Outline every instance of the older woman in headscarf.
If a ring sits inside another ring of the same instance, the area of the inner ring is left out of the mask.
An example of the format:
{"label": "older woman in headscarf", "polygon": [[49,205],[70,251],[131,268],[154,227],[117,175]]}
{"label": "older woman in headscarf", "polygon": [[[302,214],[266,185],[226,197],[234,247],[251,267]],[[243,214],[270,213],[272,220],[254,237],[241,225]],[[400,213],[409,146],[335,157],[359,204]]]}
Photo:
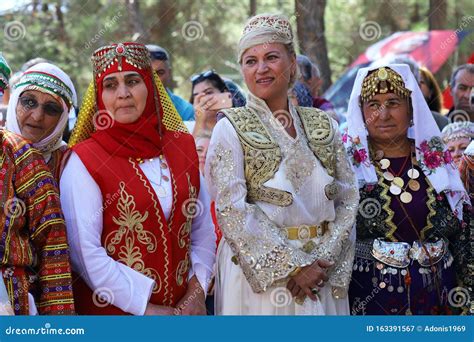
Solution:
{"label": "older woman in headscarf", "polygon": [[459,166],[462,157],[464,152],[467,148],[471,142],[474,136],[474,123],[466,121],[464,122],[455,122],[448,125],[442,130],[442,136],[443,140],[447,147],[450,152],[456,166]]}
{"label": "older woman in headscarf", "polygon": [[31,142],[33,146],[42,153],[45,160],[57,182],[59,181],[63,156],[67,149],[67,145],[62,139],[69,115],[77,104],[77,96],[73,83],[67,74],[55,65],[48,63],[39,63],[25,71],[16,85],[9,102],[7,116],[6,128],[11,131],[20,135]]}
{"label": "older woman in headscarf", "polygon": [[[74,314],[74,305],[72,291],[72,283],[65,224],[62,215],[57,186],[40,153],[21,137],[4,129],[0,129],[0,194],[0,315],[9,314],[21,315],[36,314]],[[0,92],[8,85],[9,68],[0,54]]]}
{"label": "older woman in headscarf", "polygon": [[143,45],[134,43],[118,43],[97,49],[93,56],[94,79],[89,87],[70,141],[73,150],[61,178],[61,199],[70,238],[72,264],[77,276],[74,288],[80,314],[127,314],[142,315],[205,314],[204,301],[215,257],[215,235],[210,215],[209,198],[200,178],[198,158],[193,138],[187,131],[159,78],[153,71],[148,51]]}
{"label": "older woman in headscarf", "polygon": [[362,68],[358,73],[349,103],[348,120],[348,132],[343,137],[359,182],[360,192],[360,202],[357,219],[356,256],[350,289],[351,312],[355,315],[377,314],[381,315],[448,314],[456,307],[467,304],[467,300],[459,304],[456,298],[463,293],[457,293],[461,280],[469,278],[469,261],[465,258],[470,241],[462,240],[463,230],[467,228],[465,210],[469,204],[469,198],[462,184],[449,152],[441,139],[441,134],[412,73],[407,65],[390,64],[374,68]]}
{"label": "older woman in headscarf", "polygon": [[0,105],[0,128],[4,126],[7,106],[9,93],[9,79],[11,74],[11,70],[6,61],[0,52],[0,94],[1,98]]}
{"label": "older woman in headscarf", "polygon": [[350,237],[355,219],[358,197],[354,176],[346,157],[336,124],[326,113],[314,108],[295,107],[288,98],[288,91],[296,79],[296,57],[293,42],[293,33],[288,19],[282,15],[262,14],[252,18],[247,22],[240,40],[238,59],[249,93],[246,107],[221,110],[223,117],[214,128],[206,162],[206,178],[209,189],[216,204],[217,218],[224,237],[219,244],[215,293],[217,314],[250,315],[337,315],[349,313],[347,291],[354,252]]}

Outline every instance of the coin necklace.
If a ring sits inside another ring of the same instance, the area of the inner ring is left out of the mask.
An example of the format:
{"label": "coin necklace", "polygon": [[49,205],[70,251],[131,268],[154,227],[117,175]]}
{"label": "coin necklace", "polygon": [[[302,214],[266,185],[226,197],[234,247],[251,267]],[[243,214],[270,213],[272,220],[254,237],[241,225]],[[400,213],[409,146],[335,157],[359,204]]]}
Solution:
{"label": "coin necklace", "polygon": [[[410,203],[413,199],[412,193],[408,192],[408,188],[414,192],[418,191],[420,188],[420,183],[416,179],[420,177],[419,171],[414,168],[413,161],[413,157],[412,153],[406,158],[399,172],[400,173],[395,173],[390,167],[391,163],[389,159],[383,157],[383,151],[376,151],[376,157],[379,157],[379,168],[383,171],[383,175],[384,179],[391,183],[390,184],[389,190],[391,194],[395,196],[399,196],[401,201],[406,204]],[[410,179],[406,184],[400,176],[401,172],[404,170],[409,159],[411,160],[411,168],[407,171],[407,175]]]}

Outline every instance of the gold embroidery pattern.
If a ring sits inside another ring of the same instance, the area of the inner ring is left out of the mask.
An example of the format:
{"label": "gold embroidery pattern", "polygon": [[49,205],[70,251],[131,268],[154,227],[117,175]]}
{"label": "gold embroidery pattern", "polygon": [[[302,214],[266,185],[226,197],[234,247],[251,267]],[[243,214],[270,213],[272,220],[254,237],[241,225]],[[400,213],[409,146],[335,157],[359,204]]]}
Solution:
{"label": "gold embroidery pattern", "polygon": [[[378,185],[383,189],[380,195],[384,200],[383,210],[385,210],[388,215],[385,221],[385,223],[390,229],[386,236],[388,238],[392,241],[399,241],[392,235],[397,231],[397,226],[393,223],[394,211],[390,208],[392,197],[388,194],[389,190],[389,186],[384,182],[384,178],[382,172],[376,167],[376,171],[378,178]],[[427,199],[427,207],[429,211],[427,218],[427,225],[421,230],[420,235],[421,239],[425,239],[426,233],[429,230],[433,228],[433,224],[430,220],[436,215],[436,211],[433,206],[436,200],[435,195],[435,191],[427,177],[426,180],[428,185],[427,192],[428,201]],[[413,158],[413,164],[418,165],[417,161]]]}
{"label": "gold embroidery pattern", "polygon": [[143,259],[143,255],[138,244],[145,245],[147,252],[152,253],[156,251],[157,245],[156,237],[148,231],[144,230],[143,223],[148,219],[148,210],[142,214],[137,210],[134,197],[126,192],[124,182],[119,182],[120,193],[120,197],[117,204],[117,208],[119,212],[119,218],[113,217],[114,223],[118,225],[119,229],[108,234],[105,239],[105,243],[106,249],[109,254],[114,254],[116,251],[116,246],[123,241],[125,244],[119,247],[118,257],[117,261],[121,262],[131,268],[155,280],[153,292],[158,292],[161,287],[161,282],[157,271],[151,268],[146,268]]}
{"label": "gold embroidery pattern", "polygon": [[247,183],[247,197],[249,202],[262,201],[280,206],[290,206],[293,200],[291,193],[277,189],[264,186],[263,183],[271,179],[278,169],[282,159],[281,153],[280,149],[256,114],[245,106],[240,108],[227,109],[222,111],[233,125],[240,138],[245,160],[245,176]]}
{"label": "gold embroidery pattern", "polygon": [[389,232],[385,236],[392,241],[398,241],[393,235],[397,229],[397,226],[393,223],[394,211],[390,207],[392,197],[388,195],[389,189],[389,185],[385,184],[383,175],[377,167],[376,169],[378,180],[378,185],[382,187],[382,191],[380,195],[385,201],[383,208],[388,215],[385,222],[389,228]]}
{"label": "gold embroidery pattern", "polygon": [[288,156],[285,163],[287,172],[286,177],[291,183],[296,193],[298,193],[303,185],[306,179],[311,176],[316,165],[313,154],[309,151],[304,150],[303,151],[301,147],[293,145],[289,150]]}
{"label": "gold embroidery pattern", "polygon": [[[164,303],[168,302],[169,306],[173,303],[169,291],[169,283],[168,279],[170,259],[167,244],[167,239],[163,228],[163,224],[161,221],[161,217],[159,208],[154,191],[149,187],[146,181],[138,169],[137,163],[130,157],[129,161],[132,165],[134,169],[136,174],[147,190],[150,195],[152,199],[153,205],[158,222],[158,226],[161,236],[163,243],[163,252],[165,256],[164,265],[164,292]],[[161,290],[161,284],[160,287]]]}
{"label": "gold embroidery pattern", "polygon": [[184,281],[184,279],[183,275],[187,274],[187,273],[189,266],[189,257],[187,252],[186,255],[185,259],[180,261],[177,268],[176,273],[176,281],[178,286],[179,286],[183,285]]}
{"label": "gold embroidery pattern", "polygon": [[295,193],[298,193],[306,180],[312,175],[313,171],[317,165],[314,153],[311,151],[302,126],[297,114],[291,113],[292,118],[297,135],[297,139],[292,139],[285,131],[285,127],[276,119],[269,115],[259,115],[262,121],[270,131],[270,133],[278,143],[286,166],[285,175],[292,185]]}
{"label": "gold embroidery pattern", "polygon": [[332,126],[331,119],[324,111],[314,108],[296,107],[301,120],[311,149],[315,155],[321,162],[330,176],[334,177],[336,169],[336,155],[333,142],[335,134],[335,130]]}
{"label": "gold embroidery pattern", "polygon": [[[231,150],[225,149],[219,142],[215,148],[215,155],[210,161],[210,173],[218,190],[216,198],[216,207],[219,224],[229,245],[238,258],[242,270],[254,292],[258,293],[264,291],[277,280],[285,278],[298,266],[302,267],[310,264],[314,261],[314,257],[298,249],[287,245],[283,231],[278,227],[254,204],[245,204],[245,210],[240,210],[234,207],[231,200],[228,178],[235,166]],[[258,223],[252,228],[256,231],[250,233],[246,225],[246,215],[255,216]]]}
{"label": "gold embroidery pattern", "polygon": [[[188,247],[185,240],[189,235],[191,231],[193,216],[188,213],[188,211],[192,211],[191,208],[183,208],[183,213],[185,213],[186,218],[186,222],[183,223],[180,228],[178,234],[178,239],[179,237],[178,243],[180,248],[186,248]],[[184,202],[183,205],[187,203],[191,206],[195,206],[197,198],[197,188],[192,185],[189,174],[186,173],[188,183],[189,195],[189,200]]]}
{"label": "gold embroidery pattern", "polygon": [[[217,216],[226,240],[238,259],[243,272],[254,292],[261,292],[277,281],[285,278],[297,266],[301,267],[309,264],[316,259],[327,259],[336,263],[329,274],[329,282],[338,293],[346,292],[349,284],[354,254],[354,246],[349,237],[354,224],[358,206],[359,193],[351,167],[346,157],[346,153],[340,137],[336,137],[337,132],[333,127],[327,114],[309,108],[308,113],[299,114],[301,121],[306,120],[306,127],[300,129],[310,132],[308,139],[309,149],[321,162],[340,189],[339,197],[335,198],[336,220],[330,223],[329,232],[315,248],[308,254],[301,250],[288,245],[280,229],[254,204],[245,203],[245,209],[238,209],[232,205],[231,198],[226,180],[231,169],[235,168],[231,150],[226,150],[219,142],[215,148],[215,157],[210,162],[212,179],[218,190],[217,203]],[[265,162],[276,166],[268,171],[267,177],[273,177],[281,161],[280,147],[275,143]],[[245,163],[251,162],[246,158],[249,154],[244,145],[254,149],[259,149],[256,144],[248,145],[243,139],[250,137],[239,131],[239,126],[233,123],[244,151]],[[232,123],[232,115],[244,117],[251,116],[250,110],[244,106],[239,112],[233,111],[230,115],[226,115]],[[247,216],[252,216],[259,222],[251,227],[257,231],[247,232]],[[264,125],[263,117],[257,117],[254,122]],[[245,175],[248,182],[247,171]]]}
{"label": "gold embroidery pattern", "polygon": [[431,219],[436,215],[436,211],[433,206],[434,205],[436,200],[435,195],[435,191],[430,182],[428,178],[426,176],[426,180],[428,184],[427,194],[428,198],[427,202],[427,206],[429,210],[429,213],[427,217],[427,225],[421,230],[420,235],[421,239],[424,240],[426,236],[426,232],[434,227],[432,222]]}
{"label": "gold embroidery pattern", "polygon": [[232,204],[231,197],[232,195],[230,187],[222,185],[228,185],[232,179],[231,175],[233,174],[235,167],[232,157],[232,151],[224,149],[222,145],[218,144],[216,148],[216,153],[215,157],[210,160],[210,167],[213,180],[216,176],[220,177],[218,179],[219,183],[216,183],[218,188],[218,195],[216,198],[216,207],[222,210],[227,210]]}
{"label": "gold embroidery pattern", "polygon": [[346,155],[345,149],[339,134],[334,140],[334,151],[336,158],[335,182],[341,189],[337,198],[335,198],[335,207],[336,211],[335,220],[329,223],[329,234],[325,234],[318,245],[317,244],[311,253],[316,259],[325,259],[335,262],[335,264],[328,273],[329,283],[332,287],[333,295],[339,298],[346,296],[351,277],[353,263],[355,252],[355,245],[350,239],[350,234],[354,225],[359,205],[359,192],[358,187],[355,183],[355,177]]}

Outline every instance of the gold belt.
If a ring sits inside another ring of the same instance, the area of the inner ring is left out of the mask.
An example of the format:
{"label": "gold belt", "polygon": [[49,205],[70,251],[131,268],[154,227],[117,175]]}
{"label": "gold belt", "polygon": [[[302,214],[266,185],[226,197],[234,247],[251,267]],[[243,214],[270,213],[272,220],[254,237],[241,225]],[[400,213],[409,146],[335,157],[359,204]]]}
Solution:
{"label": "gold belt", "polygon": [[[316,245],[311,239],[318,237],[322,237],[328,230],[328,223],[329,222],[325,221],[319,225],[307,226],[309,225],[303,225],[283,228],[287,234],[287,238],[290,240],[303,240],[305,243],[302,248],[306,253],[310,253],[314,249]],[[231,256],[231,261],[236,265],[240,264],[237,256]]]}
{"label": "gold belt", "polygon": [[316,237],[321,237],[327,232],[328,228],[328,223],[329,222],[325,221],[319,225],[311,225],[313,226],[304,225],[289,227],[285,227],[286,232],[288,240],[307,240],[312,239]]}

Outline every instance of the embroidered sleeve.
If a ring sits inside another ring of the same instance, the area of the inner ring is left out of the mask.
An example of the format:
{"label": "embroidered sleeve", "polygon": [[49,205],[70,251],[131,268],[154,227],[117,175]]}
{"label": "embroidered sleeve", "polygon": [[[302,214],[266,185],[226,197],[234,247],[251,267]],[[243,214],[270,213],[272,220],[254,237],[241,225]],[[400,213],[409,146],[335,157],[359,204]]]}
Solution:
{"label": "embroidered sleeve", "polygon": [[[336,212],[335,220],[329,224],[329,233],[324,236],[322,242],[313,250],[312,254],[319,259],[326,259],[335,262],[335,266],[332,269],[329,275],[329,282],[333,287],[333,291],[337,291],[342,295],[347,291],[351,277],[353,260],[354,259],[355,235],[351,236],[355,226],[355,221],[359,200],[359,193],[355,177],[348,160],[342,142],[340,135],[336,130],[336,134],[334,138],[334,142],[336,158],[336,168],[335,179],[338,189],[338,193],[334,201]],[[341,289],[344,293],[340,293]]]}
{"label": "embroidered sleeve", "polygon": [[16,158],[16,174],[15,185],[19,199],[21,200],[20,205],[24,204],[29,230],[30,238],[37,254],[37,268],[39,279],[40,290],[37,304],[40,314],[64,314],[69,315],[74,313],[74,306],[72,290],[72,280],[68,246],[65,223],[61,209],[57,185],[43,159],[39,153],[32,149],[27,149],[23,154]]}
{"label": "embroidered sleeve", "polygon": [[247,201],[247,190],[244,172],[244,155],[237,134],[227,119],[221,119],[214,129],[206,160],[206,179],[211,196],[216,202],[217,219],[224,236],[254,292],[258,293],[264,291],[276,281],[285,278],[297,267],[304,267],[314,262],[314,257],[286,243],[286,239],[281,231],[259,207]]}

